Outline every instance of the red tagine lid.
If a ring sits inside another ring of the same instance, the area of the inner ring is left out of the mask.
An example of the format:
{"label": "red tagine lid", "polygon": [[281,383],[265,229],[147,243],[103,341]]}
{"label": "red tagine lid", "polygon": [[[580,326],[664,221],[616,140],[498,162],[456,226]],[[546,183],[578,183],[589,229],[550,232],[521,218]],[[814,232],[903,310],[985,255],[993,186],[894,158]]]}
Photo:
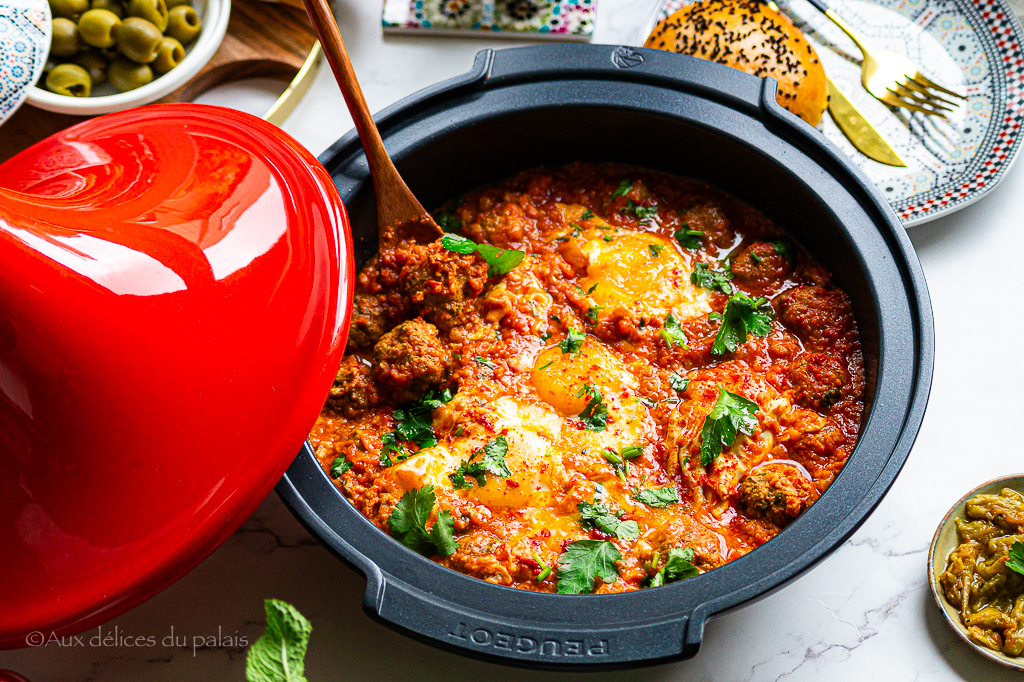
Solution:
{"label": "red tagine lid", "polygon": [[274,126],[245,113],[209,106],[176,103],[128,110],[84,122],[38,144],[0,166],[0,508],[0,649],[27,646],[30,632],[73,634],[107,621],[165,588],[211,553],[266,497],[300,448],[323,403],[343,352],[353,288],[352,243],[344,208],[330,176],[310,153]]}

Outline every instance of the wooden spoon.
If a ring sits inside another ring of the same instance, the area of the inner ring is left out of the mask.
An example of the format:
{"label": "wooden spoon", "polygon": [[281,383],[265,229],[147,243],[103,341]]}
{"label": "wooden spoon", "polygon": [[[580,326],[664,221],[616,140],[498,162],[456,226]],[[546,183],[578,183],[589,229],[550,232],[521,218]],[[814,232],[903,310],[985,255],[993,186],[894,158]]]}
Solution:
{"label": "wooden spoon", "polygon": [[377,205],[380,248],[392,247],[406,238],[421,243],[428,243],[439,239],[443,233],[434,220],[412,193],[400,175],[385,148],[381,137],[366,103],[336,22],[326,0],[303,0],[307,12],[316,31],[353,119],[358,134],[367,157]]}

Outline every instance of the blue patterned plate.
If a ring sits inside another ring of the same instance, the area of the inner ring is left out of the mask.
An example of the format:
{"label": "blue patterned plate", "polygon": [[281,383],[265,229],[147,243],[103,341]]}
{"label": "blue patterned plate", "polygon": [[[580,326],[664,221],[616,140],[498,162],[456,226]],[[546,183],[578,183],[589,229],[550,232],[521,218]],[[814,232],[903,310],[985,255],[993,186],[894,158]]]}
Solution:
{"label": "blue patterned plate", "polygon": [[51,15],[47,0],[0,0],[0,124],[10,116],[26,98],[29,90],[38,80],[43,72],[49,49],[51,34]]}
{"label": "blue patterned plate", "polygon": [[[879,164],[856,151],[826,114],[820,130],[855,161],[880,188],[906,226],[927,222],[971,204],[996,186],[1009,169],[1019,149],[1024,118],[1024,32],[1005,0],[827,0],[836,12],[880,49],[906,54],[932,80],[967,95],[968,101],[951,114],[948,122],[916,114],[909,116],[902,110],[894,112],[868,94],[860,85],[860,52],[842,32],[805,0],[776,0],[784,12],[791,17],[814,46],[829,76],[885,137],[908,166],[902,169]],[[659,0],[643,28],[639,42],[643,43],[658,21],[686,5],[692,0]]]}

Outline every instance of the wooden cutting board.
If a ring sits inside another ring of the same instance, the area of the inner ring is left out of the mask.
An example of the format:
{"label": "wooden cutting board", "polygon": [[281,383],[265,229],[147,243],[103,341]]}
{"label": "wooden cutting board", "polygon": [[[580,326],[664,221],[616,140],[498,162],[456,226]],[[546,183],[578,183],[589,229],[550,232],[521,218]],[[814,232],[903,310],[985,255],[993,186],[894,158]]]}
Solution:
{"label": "wooden cutting board", "polygon": [[[264,117],[277,125],[283,121],[306,92],[320,63],[319,43],[303,9],[284,4],[254,0],[232,0],[230,17],[227,33],[217,52],[198,74],[182,87],[159,100],[163,102],[191,101],[210,89],[224,83],[250,78],[276,78],[290,83],[287,90]],[[88,118],[45,111],[25,104],[0,127],[0,163],[38,141]]]}

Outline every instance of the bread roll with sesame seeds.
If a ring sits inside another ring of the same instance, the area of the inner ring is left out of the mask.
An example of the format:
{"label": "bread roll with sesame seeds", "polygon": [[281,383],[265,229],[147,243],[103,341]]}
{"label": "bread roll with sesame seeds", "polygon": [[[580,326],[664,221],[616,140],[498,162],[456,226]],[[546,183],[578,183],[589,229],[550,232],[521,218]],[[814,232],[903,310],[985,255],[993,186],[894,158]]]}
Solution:
{"label": "bread roll with sesame seeds", "polygon": [[677,11],[658,24],[645,43],[645,47],[666,50],[714,61],[760,77],[773,76],[778,82],[777,101],[784,107],[812,125],[818,124],[827,105],[827,87],[825,74],[817,54],[790,19],[759,0],[703,0]]}

